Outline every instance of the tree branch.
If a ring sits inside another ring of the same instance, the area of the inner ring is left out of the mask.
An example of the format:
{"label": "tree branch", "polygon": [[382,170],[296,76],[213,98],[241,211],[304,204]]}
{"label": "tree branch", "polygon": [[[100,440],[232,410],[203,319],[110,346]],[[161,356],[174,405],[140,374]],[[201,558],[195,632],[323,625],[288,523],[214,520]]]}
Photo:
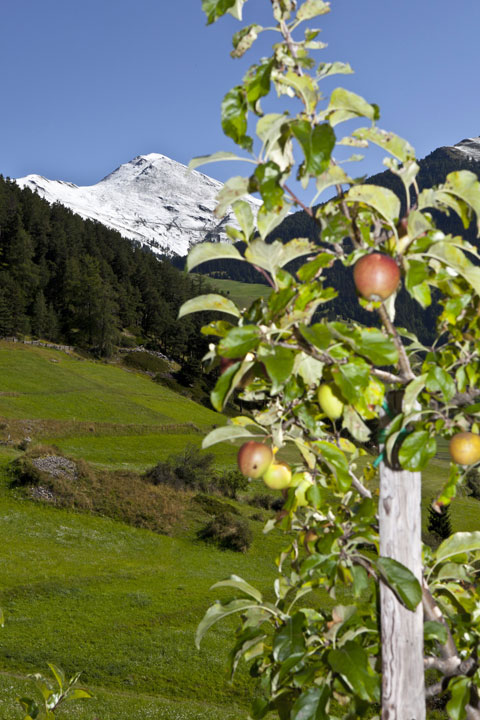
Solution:
{"label": "tree branch", "polygon": [[389,317],[387,311],[383,302],[378,310],[382,323],[389,334],[392,338],[399,354],[399,364],[405,379],[407,382],[415,378],[415,375],[412,370],[410,364],[405,348],[395,326],[394,326]]}

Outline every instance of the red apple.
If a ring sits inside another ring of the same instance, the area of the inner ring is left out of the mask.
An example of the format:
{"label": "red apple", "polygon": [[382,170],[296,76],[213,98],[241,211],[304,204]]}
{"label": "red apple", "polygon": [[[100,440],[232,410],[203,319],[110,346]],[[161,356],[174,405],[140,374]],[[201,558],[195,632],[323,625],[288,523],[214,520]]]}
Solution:
{"label": "red apple", "polygon": [[372,253],[362,257],[356,262],[353,272],[355,286],[360,294],[367,300],[382,301],[388,298],[398,287],[400,280],[400,270],[394,259],[389,256],[379,253]]}
{"label": "red apple", "polygon": [[239,468],[243,475],[256,479],[261,477],[267,471],[273,460],[273,454],[271,448],[264,444],[256,441],[251,440],[243,444],[240,448],[237,455],[237,460]]}

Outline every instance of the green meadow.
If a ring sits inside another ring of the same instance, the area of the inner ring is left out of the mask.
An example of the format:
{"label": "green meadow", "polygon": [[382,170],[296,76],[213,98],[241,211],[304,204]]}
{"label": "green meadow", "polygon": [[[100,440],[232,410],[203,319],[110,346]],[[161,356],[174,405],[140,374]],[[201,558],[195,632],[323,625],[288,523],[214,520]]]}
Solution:
{"label": "green meadow", "polygon": [[[241,502],[229,501],[250,524],[254,542],[246,554],[218,549],[199,540],[196,533],[210,517],[189,493],[180,494],[181,513],[168,535],[134,527],[107,517],[60,508],[30,499],[20,488],[11,488],[8,465],[23,453],[17,446],[27,435],[34,444],[54,445],[69,458],[84,460],[100,472],[129,470],[139,473],[191,443],[199,445],[205,432],[225,421],[220,415],[152,381],[148,376],[120,367],[87,360],[50,349],[0,342],[0,529],[1,559],[0,604],[5,614],[5,626],[0,631],[0,718],[15,720],[24,717],[16,696],[36,694],[29,672],[48,673],[47,662],[58,664],[69,674],[82,670],[82,681],[94,694],[94,698],[66,705],[57,716],[79,720],[132,720],[155,717],[164,720],[239,720],[246,717],[255,686],[244,666],[231,685],[225,671],[235,620],[223,622],[207,634],[199,652],[194,645],[194,631],[209,604],[217,597],[229,597],[228,589],[209,590],[213,584],[235,572],[272,597],[272,582],[275,576],[274,558],[283,544],[279,531],[264,535],[263,526],[271,513]],[[480,529],[478,502],[463,495],[453,503],[451,514],[454,531]],[[446,477],[448,465],[444,446],[424,474],[424,518],[426,523],[428,503]],[[232,445],[214,447],[218,466],[233,467],[236,450]],[[314,604],[332,602],[318,592],[310,597]],[[250,491],[264,492],[260,483]]]}

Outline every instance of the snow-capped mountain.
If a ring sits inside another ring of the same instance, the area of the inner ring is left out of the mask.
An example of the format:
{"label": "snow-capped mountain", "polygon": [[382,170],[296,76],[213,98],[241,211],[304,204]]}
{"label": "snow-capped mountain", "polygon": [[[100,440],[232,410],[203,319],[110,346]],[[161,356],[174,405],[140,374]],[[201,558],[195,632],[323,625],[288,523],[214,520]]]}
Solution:
{"label": "snow-capped mountain", "polygon": [[[160,154],[152,153],[139,156],[119,167],[95,185],[79,186],[69,182],[50,180],[42,176],[33,174],[15,180],[22,188],[27,187],[51,203],[59,202],[84,218],[98,221],[128,238],[149,246],[154,252],[172,255],[186,255],[191,245],[206,239],[226,239],[224,227],[228,224],[237,225],[232,212],[220,220],[214,216],[213,211],[216,205],[216,196],[223,184],[197,171],[189,171],[186,166]],[[254,207],[261,204],[253,198],[248,198]]]}

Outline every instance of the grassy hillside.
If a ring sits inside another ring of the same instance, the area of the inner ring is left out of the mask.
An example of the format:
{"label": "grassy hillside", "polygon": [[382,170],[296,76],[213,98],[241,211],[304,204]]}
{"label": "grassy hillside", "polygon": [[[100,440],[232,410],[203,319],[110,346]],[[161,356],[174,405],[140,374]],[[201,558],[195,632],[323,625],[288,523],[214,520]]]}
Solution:
{"label": "grassy hillside", "polygon": [[[58,715],[79,720],[134,720],[152,717],[167,720],[239,720],[246,715],[255,686],[243,667],[232,687],[224,673],[235,621],[221,623],[207,635],[199,653],[193,645],[194,630],[209,604],[218,596],[229,596],[228,590],[209,591],[211,584],[235,572],[264,591],[271,600],[275,571],[274,558],[283,543],[277,531],[265,536],[262,531],[269,512],[230,500],[253,530],[253,543],[247,554],[221,551],[198,540],[197,532],[210,517],[190,493],[179,493],[180,517],[167,536],[129,526],[112,519],[62,509],[28,499],[21,489],[9,488],[8,465],[22,453],[17,444],[28,436],[34,443],[53,443],[72,458],[87,460],[99,472],[127,470],[141,471],[192,442],[199,445],[206,430],[225,421],[221,416],[151,381],[148,377],[129,370],[84,360],[54,350],[0,342],[0,542],[2,549],[0,604],[6,615],[6,625],[0,632],[0,718],[19,719],[23,716],[15,696],[34,692],[26,673],[47,672],[46,662],[60,664],[69,673],[83,669],[83,680],[95,694],[95,699],[74,704]],[[480,529],[477,501],[461,496],[452,506],[453,531]],[[428,502],[448,474],[444,448],[424,474],[424,518],[426,522]],[[227,446],[215,448],[218,465],[233,466],[235,447]],[[333,601],[318,593],[305,599],[324,605]]]}
{"label": "grassy hillside", "polygon": [[[0,440],[17,442],[28,436],[34,442],[50,442],[72,455],[99,464],[142,470],[182,448],[189,442],[200,445],[203,436],[211,427],[226,422],[221,415],[177,394],[137,372],[88,360],[51,349],[30,346],[19,343],[0,342]],[[226,446],[214,450],[220,462],[232,462],[233,450]]]}

